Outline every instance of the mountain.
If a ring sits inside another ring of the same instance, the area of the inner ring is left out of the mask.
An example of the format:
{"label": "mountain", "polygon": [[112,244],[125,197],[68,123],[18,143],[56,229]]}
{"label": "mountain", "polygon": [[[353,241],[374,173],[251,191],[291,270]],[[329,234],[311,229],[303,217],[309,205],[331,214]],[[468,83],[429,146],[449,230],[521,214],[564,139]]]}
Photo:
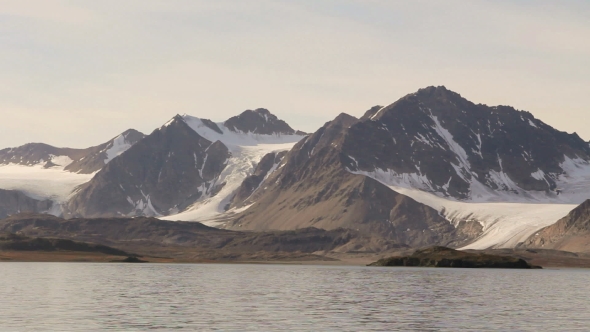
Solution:
{"label": "mountain", "polygon": [[[95,172],[101,169],[114,158],[142,139],[144,135],[135,130],[130,129],[103,144],[85,149],[57,148],[46,144],[38,143],[27,144],[20,147],[0,150],[0,188],[17,192],[25,195],[32,200],[42,202],[49,201],[52,210],[42,209],[33,209],[27,204],[27,211],[48,212],[58,215],[61,214],[61,205],[67,201],[76,187],[89,181]],[[17,212],[20,208],[18,204],[9,210]],[[47,203],[41,203],[42,207]]]}
{"label": "mountain", "polygon": [[590,195],[590,169],[590,146],[577,135],[557,131],[528,113],[506,106],[491,107],[473,103],[444,87],[428,87],[406,96],[386,107],[372,107],[360,120],[343,114],[295,146],[266,180],[245,200],[231,203],[237,207],[248,207],[226,225],[233,229],[293,229],[312,226],[329,229],[341,227],[363,229],[367,232],[385,234],[390,238],[413,246],[434,245],[459,246],[469,244],[468,248],[514,247],[540,228],[551,224],[569,212],[580,201]]}
{"label": "mountain", "polygon": [[215,191],[219,188],[214,181],[223,169],[229,157],[229,150],[220,141],[212,142],[201,137],[188,126],[180,116],[176,116],[173,120],[156,130],[106,166],[89,182],[81,186],[66,206],[67,216],[81,216],[94,217],[98,216],[135,215],[157,216],[182,209],[207,191]]}
{"label": "mountain", "polygon": [[566,216],[555,223],[538,231],[527,239],[521,247],[530,248],[554,249],[575,252],[590,252],[590,198],[573,210]]}
{"label": "mountain", "polygon": [[0,165],[8,165],[12,164],[16,165],[35,166],[39,165],[45,168],[61,168],[67,171],[76,173],[87,174],[93,173],[99,170],[111,160],[115,157],[123,152],[143,138],[143,134],[133,129],[129,129],[116,137],[100,145],[84,149],[60,148],[41,143],[31,143],[15,148],[9,148],[0,150]]}
{"label": "mountain", "polygon": [[[178,115],[127,150],[101,170],[88,182],[81,186],[67,204],[65,216],[76,217],[155,216],[189,220],[200,220],[214,217],[225,212],[229,207],[232,195],[246,177],[250,175],[265,154],[275,151],[287,150],[297,141],[304,137],[266,110],[259,109],[255,111],[247,111],[222,123],[218,123],[186,115]],[[256,115],[256,119],[252,119],[252,114]],[[252,124],[254,129],[248,129]],[[178,218],[179,214],[185,217]]]}
{"label": "mountain", "polygon": [[577,135],[558,131],[526,112],[507,106],[488,106],[472,102],[441,86],[421,89],[387,106],[374,106],[359,119],[343,113],[310,135],[297,131],[265,109],[247,110],[222,122],[179,114],[146,137],[128,133],[82,157],[71,152],[42,145],[2,150],[5,165],[0,167],[0,188],[20,191],[36,201],[51,200],[62,208],[64,217],[115,217],[154,216],[168,220],[200,221],[207,225],[238,230],[291,230],[314,227],[330,230],[345,228],[414,247],[440,245],[466,249],[511,248],[519,246],[540,229],[553,224],[590,197],[590,145]]}
{"label": "mountain", "polygon": [[359,120],[351,116],[342,114],[334,120],[328,123],[310,136],[296,144],[276,169],[259,188],[257,192],[241,203],[235,202],[238,206],[251,206],[226,225],[227,228],[259,231],[271,229],[285,230],[312,227],[327,229],[347,228],[358,230],[366,234],[375,234],[412,246],[420,246],[437,243],[456,246],[464,243],[472,237],[470,229],[473,225],[465,222],[461,227],[455,228],[435,210],[391,190],[379,182],[367,177],[346,171],[343,161],[344,156],[338,148],[346,138],[346,132]]}
{"label": "mountain", "polygon": [[409,95],[386,107],[369,110],[357,125],[351,128],[345,140],[343,150],[349,157],[348,168],[351,172],[365,173],[396,186],[415,188],[434,193],[438,196],[473,202],[492,201],[505,201],[570,202],[580,198],[568,187],[569,172],[580,166],[588,169],[590,157],[590,145],[577,135],[558,131],[535,118],[529,113],[506,106],[489,107],[481,104],[476,105],[444,87],[429,87]]}
{"label": "mountain", "polygon": [[247,110],[239,115],[230,118],[224,122],[224,126],[230,130],[235,132],[250,133],[265,135],[275,135],[279,134],[286,135],[305,135],[305,133],[292,129],[287,123],[279,119],[269,111],[266,109],[261,108],[254,110]]}

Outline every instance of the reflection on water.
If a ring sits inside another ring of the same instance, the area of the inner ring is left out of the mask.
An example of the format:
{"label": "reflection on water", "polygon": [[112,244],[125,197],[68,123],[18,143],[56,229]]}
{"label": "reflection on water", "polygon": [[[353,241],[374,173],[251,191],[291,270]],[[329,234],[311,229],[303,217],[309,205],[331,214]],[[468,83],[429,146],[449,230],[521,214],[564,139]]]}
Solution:
{"label": "reflection on water", "polygon": [[269,265],[204,265],[53,263],[0,263],[0,331],[141,331],[152,330],[295,331],[299,330],[312,331],[541,331],[590,330],[590,270],[470,270]]}

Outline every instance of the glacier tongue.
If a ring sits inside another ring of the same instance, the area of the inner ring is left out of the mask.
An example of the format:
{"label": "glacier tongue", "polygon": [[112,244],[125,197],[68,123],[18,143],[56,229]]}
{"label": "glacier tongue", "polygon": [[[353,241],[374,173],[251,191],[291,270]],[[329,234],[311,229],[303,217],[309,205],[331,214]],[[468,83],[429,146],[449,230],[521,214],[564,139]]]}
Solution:
{"label": "glacier tongue", "polygon": [[52,210],[46,212],[55,215],[62,215],[61,204],[65,203],[78,185],[88,182],[95,174],[79,174],[65,171],[59,167],[45,168],[41,165],[27,166],[10,164],[10,165],[0,165],[0,188],[8,190],[17,190],[34,199],[43,200],[48,199],[54,202]]}
{"label": "glacier tongue", "polygon": [[[419,174],[397,174],[391,171],[379,169],[373,172],[351,171],[351,173],[367,176],[380,182],[397,192],[407,196],[438,211],[450,222],[456,226],[461,221],[477,221],[483,226],[483,232],[477,240],[462,249],[513,248],[540,229],[556,222],[578,206],[579,201],[586,197],[590,186],[590,169],[584,161],[566,159],[564,170],[569,171],[567,177],[562,175],[561,184],[570,190],[585,188],[580,182],[586,183],[584,194],[573,193],[569,196],[557,197],[550,197],[545,194],[533,193],[525,197],[512,193],[494,191],[476,181],[472,182],[472,195],[470,200],[464,201],[458,201],[450,197],[439,197],[440,193],[428,192],[431,186],[429,180]],[[514,198],[521,198],[522,202],[513,203]],[[562,202],[571,199],[568,205]]]}
{"label": "glacier tongue", "polygon": [[235,213],[236,211],[226,211],[226,207],[230,202],[234,194],[246,177],[252,174],[257,163],[268,153],[290,150],[295,144],[305,136],[299,135],[264,135],[231,131],[221,123],[215,123],[222,133],[213,130],[200,119],[192,116],[184,115],[183,119],[194,131],[211,142],[220,141],[226,145],[232,154],[226,166],[219,177],[211,183],[210,188],[223,184],[223,188],[212,196],[210,191],[206,192],[198,201],[179,213],[160,218],[167,220],[176,220],[199,221],[211,226],[216,226],[220,224],[219,218],[228,213]]}

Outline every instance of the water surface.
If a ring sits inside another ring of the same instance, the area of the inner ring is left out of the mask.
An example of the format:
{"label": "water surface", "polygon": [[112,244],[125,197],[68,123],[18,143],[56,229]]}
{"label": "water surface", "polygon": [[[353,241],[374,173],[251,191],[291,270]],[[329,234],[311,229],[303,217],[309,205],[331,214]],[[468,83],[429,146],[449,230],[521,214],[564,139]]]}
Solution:
{"label": "water surface", "polygon": [[0,263],[0,331],[144,331],[148,330],[227,331],[420,331],[560,331],[573,330],[588,331],[590,327],[590,270],[493,270],[312,266],[270,265],[130,264],[74,263]]}

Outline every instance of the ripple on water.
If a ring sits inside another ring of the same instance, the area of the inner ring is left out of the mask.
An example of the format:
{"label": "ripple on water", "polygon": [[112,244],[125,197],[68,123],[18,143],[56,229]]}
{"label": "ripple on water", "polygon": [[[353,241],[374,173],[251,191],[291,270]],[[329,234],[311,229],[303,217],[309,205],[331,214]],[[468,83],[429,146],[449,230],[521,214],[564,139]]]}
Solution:
{"label": "ripple on water", "polygon": [[320,331],[540,331],[587,330],[590,325],[590,270],[558,270],[484,270],[268,265],[133,264],[38,263],[0,263],[0,331],[135,331],[158,330],[289,331],[307,330]]}

